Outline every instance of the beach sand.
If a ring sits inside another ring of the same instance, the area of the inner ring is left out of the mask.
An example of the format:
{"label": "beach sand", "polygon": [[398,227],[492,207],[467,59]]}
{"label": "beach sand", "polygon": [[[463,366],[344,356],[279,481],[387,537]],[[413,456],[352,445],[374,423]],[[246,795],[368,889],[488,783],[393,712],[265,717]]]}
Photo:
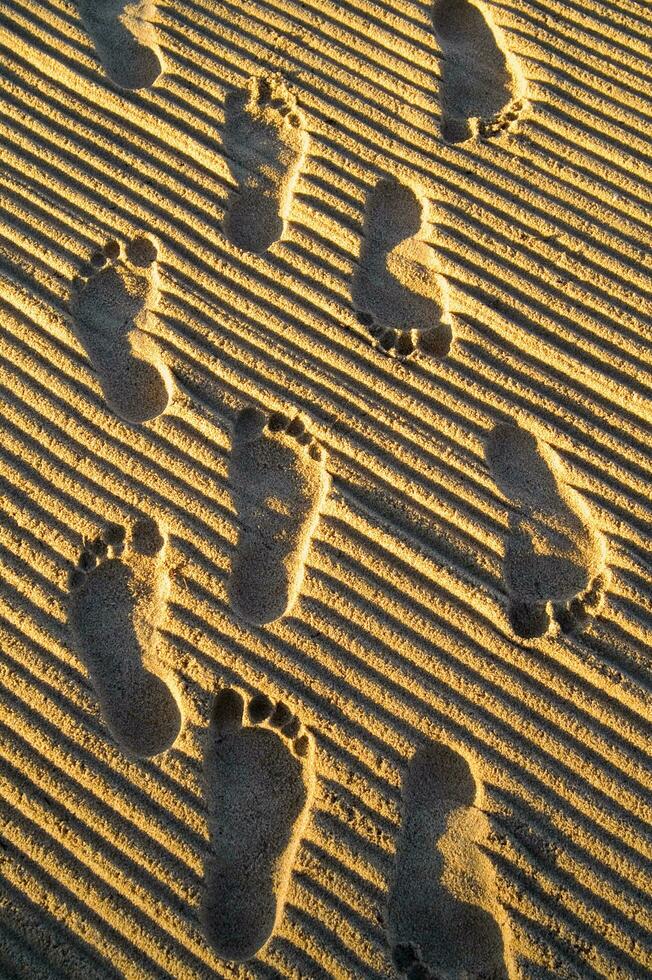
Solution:
{"label": "beach sand", "polygon": [[652,972],[651,778],[652,484],[650,205],[650,6],[639,2],[336,0],[4,0],[0,19],[0,978],[236,978],[449,980],[630,980]]}

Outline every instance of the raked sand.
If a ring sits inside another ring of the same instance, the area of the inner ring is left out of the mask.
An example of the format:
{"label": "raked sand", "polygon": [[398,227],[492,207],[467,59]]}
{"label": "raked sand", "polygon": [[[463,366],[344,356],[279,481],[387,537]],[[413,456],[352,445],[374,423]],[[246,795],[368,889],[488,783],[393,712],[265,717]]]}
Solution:
{"label": "raked sand", "polygon": [[444,980],[630,980],[652,972],[651,796],[652,482],[650,207],[650,6],[635,0],[345,1],[304,0],[4,0],[0,12],[0,976],[9,980],[231,977]]}

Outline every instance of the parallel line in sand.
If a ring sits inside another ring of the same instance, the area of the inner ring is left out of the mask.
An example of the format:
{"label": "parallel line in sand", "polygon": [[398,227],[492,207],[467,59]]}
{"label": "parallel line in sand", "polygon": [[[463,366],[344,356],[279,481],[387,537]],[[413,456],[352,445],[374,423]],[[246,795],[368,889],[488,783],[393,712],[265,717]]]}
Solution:
{"label": "parallel line in sand", "polygon": [[65,39],[64,40],[65,42]]}
{"label": "parallel line in sand", "polygon": [[[118,808],[121,798],[108,775],[121,784],[123,790],[137,791],[151,806],[166,816],[166,821],[159,821],[158,816],[148,829],[152,833],[156,832],[159,843],[173,850],[181,848],[181,856],[189,863],[196,859],[196,851],[204,825],[196,797],[192,800],[189,793],[180,785],[171,786],[171,782],[162,769],[136,765],[127,761],[106,738],[106,730],[97,717],[86,711],[82,714],[66,696],[66,692],[56,676],[49,676],[35,666],[39,661],[28,654],[27,659],[32,661],[32,670],[38,680],[30,698],[28,678],[23,676],[27,672],[12,647],[2,653],[6,663],[8,658],[16,675],[10,679],[15,686],[9,690],[10,697],[5,699],[6,704],[14,704],[12,710],[16,713],[15,701],[19,701],[23,715],[21,724],[27,741],[56,756],[61,747],[56,738],[58,732],[65,734],[68,742],[64,768],[71,765],[79,777],[91,758],[95,763],[94,780],[100,780],[103,790]],[[46,728],[53,728],[51,733],[40,732],[34,720],[27,716],[35,714],[35,706],[42,708],[46,717],[57,718],[57,729],[48,721]],[[170,814],[175,814],[174,822],[178,822],[178,837],[172,837],[169,830],[165,831],[165,822],[170,823]],[[63,694],[62,706],[53,705],[48,710],[48,698],[53,693]],[[187,839],[194,837],[194,852],[183,840],[184,830]],[[128,806],[124,811],[125,818],[134,819]],[[7,621],[11,622],[11,613],[6,613]],[[81,746],[76,743],[82,733]]]}
{"label": "parallel line in sand", "polygon": [[[391,117],[379,102],[373,104],[373,117],[369,112],[369,105],[365,102],[365,108],[355,115],[359,126],[353,138],[359,152],[364,141],[373,133],[388,153],[390,146],[398,142],[400,133],[404,134],[401,159],[403,163],[407,160],[421,169],[426,168],[418,162],[424,151],[437,158],[442,152],[441,144],[437,141],[430,122],[426,128],[418,131],[404,123],[402,117],[394,113]],[[248,44],[246,50],[241,45],[245,39],[231,30],[231,21],[227,24],[222,20],[220,33],[211,35],[219,51],[224,46],[228,37],[231,41],[231,51],[240,50],[240,64],[246,65],[249,73],[255,72],[255,65],[250,59],[250,51],[264,61],[280,66],[287,65],[292,75],[305,78],[305,50],[297,48],[294,54],[287,50],[279,54],[272,44],[244,32]],[[313,101],[317,100],[323,115],[334,117],[338,124],[341,138],[350,126],[351,103],[355,104],[358,96],[359,84],[354,80],[346,89],[340,81],[338,88],[334,85],[327,65],[320,70],[319,58],[314,60],[312,75],[320,81],[320,91],[306,79],[303,83],[304,94],[311,90]],[[341,103],[342,108],[336,111],[332,100],[347,91]],[[644,211],[645,205],[642,200],[638,209],[641,221],[645,221]],[[326,104],[322,93],[330,95],[330,100]],[[421,139],[415,138],[416,133],[420,133]]]}
{"label": "parallel line in sand", "polygon": [[[87,894],[79,895],[75,875],[69,872],[64,876],[64,866],[57,869],[56,878],[46,867],[51,851],[45,852],[43,847],[32,846],[26,831],[19,829],[4,801],[0,801],[0,812],[3,816],[5,860],[4,864],[5,876],[17,891],[24,893],[36,904],[47,907],[53,895],[57,896],[58,919],[64,920],[78,935],[83,936],[98,958],[104,956],[126,977],[137,963],[142,971],[144,963],[149,963],[151,969],[142,975],[151,976],[152,962],[136,943],[119,935],[118,930],[113,928],[110,915],[106,915],[101,919],[96,908],[91,908],[86,904]],[[12,852],[16,856],[11,863]],[[115,941],[116,934],[120,941]]]}
{"label": "parallel line in sand", "polygon": [[[605,811],[601,809],[600,816],[596,816],[596,811],[589,817],[583,810],[583,819],[596,820],[603,834],[608,825],[613,845],[624,843],[623,831],[624,827],[622,820],[613,822]],[[477,716],[477,704],[473,702],[467,704],[466,709],[460,707],[459,713],[455,708],[455,702],[450,700],[450,695],[455,692],[450,688],[447,698],[443,700],[444,708],[442,716],[450,720],[452,707],[456,716],[455,723],[464,726],[466,719],[470,716]],[[287,650],[288,646],[287,641],[282,649],[277,648],[275,661],[269,661],[279,665],[287,662],[286,675],[297,680],[306,672],[302,662],[295,657],[288,660]],[[333,658],[328,656],[328,672],[339,678],[341,683],[348,685],[346,678],[346,668],[341,665],[341,657]],[[210,607],[204,602],[199,606],[206,626],[212,629],[215,618],[213,611],[216,605],[212,597]],[[236,653],[230,654],[229,645],[224,643],[225,638],[218,626],[219,641],[220,647],[223,651],[222,655],[226,660],[233,659],[235,669],[243,670],[242,664],[238,668],[238,657]],[[379,705],[387,703],[386,685],[377,687],[374,692],[373,711],[377,712]],[[311,677],[306,676],[306,691],[312,692],[310,700],[317,696],[322,685],[316,681],[313,664]],[[400,729],[395,728],[399,718],[392,714],[393,708],[388,716],[392,718],[391,724],[393,728],[391,739],[393,745],[403,741]],[[488,730],[483,734],[483,748],[493,744],[495,739],[495,727],[488,721],[487,726]],[[512,752],[509,743],[501,743],[499,753],[502,766]],[[360,720],[360,706],[355,707],[352,696],[350,709],[347,705],[346,714],[352,719]],[[365,731],[371,731],[378,727],[370,714],[365,720]],[[422,728],[424,719],[421,712],[415,714],[412,723],[418,729]],[[532,761],[532,752],[539,750],[540,736],[536,735],[529,754],[530,764]],[[430,701],[429,709],[432,713],[435,709],[432,703],[432,698],[438,696],[439,689],[429,691]],[[634,833],[634,836],[628,835],[631,846],[635,849],[640,838]],[[495,726],[495,703],[487,718],[494,718]],[[303,711],[311,716],[314,710],[306,705]],[[342,700],[338,707],[338,714],[346,709]],[[636,878],[639,873],[632,865],[630,872]],[[386,738],[381,727],[378,731],[380,739]],[[539,777],[530,772],[529,778],[539,781]],[[448,682],[445,676],[442,680],[444,688],[448,688]],[[550,748],[553,753],[557,743],[553,741]],[[542,768],[542,772],[548,772],[549,763]],[[573,833],[577,834],[579,828],[574,825]],[[508,717],[513,720],[514,714],[507,712]],[[325,663],[323,653],[320,667]],[[318,714],[314,723],[319,724]],[[503,722],[510,728],[511,722]],[[517,753],[517,758],[522,761],[522,757]],[[388,721],[382,721],[382,726],[386,725]],[[627,862],[623,852],[622,860]],[[560,800],[557,800],[555,805],[559,806]],[[279,667],[273,669],[278,672]],[[629,813],[626,818],[631,819]],[[197,597],[194,605],[197,606]],[[329,687],[332,691],[332,682]],[[587,798],[583,797],[585,804]],[[401,722],[402,727],[406,722]],[[383,714],[387,713],[384,708]],[[539,787],[538,793],[542,792]],[[478,737],[476,733],[474,739]]]}

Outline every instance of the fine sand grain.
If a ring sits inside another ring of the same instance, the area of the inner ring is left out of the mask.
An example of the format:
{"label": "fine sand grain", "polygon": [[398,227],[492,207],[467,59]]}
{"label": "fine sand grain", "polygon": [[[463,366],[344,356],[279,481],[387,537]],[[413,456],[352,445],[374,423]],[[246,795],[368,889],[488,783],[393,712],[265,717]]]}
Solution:
{"label": "fine sand grain", "polygon": [[652,972],[652,365],[650,4],[591,0],[342,0],[5,0],[0,13],[0,980],[399,980],[646,980]]}

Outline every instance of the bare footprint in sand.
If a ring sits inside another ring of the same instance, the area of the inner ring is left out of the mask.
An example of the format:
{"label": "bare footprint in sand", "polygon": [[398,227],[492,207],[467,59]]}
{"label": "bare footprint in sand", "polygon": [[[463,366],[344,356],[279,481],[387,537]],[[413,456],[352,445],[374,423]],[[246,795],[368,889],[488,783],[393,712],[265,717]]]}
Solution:
{"label": "bare footprint in sand", "polygon": [[233,244],[246,251],[260,254],[283,237],[286,229],[297,178],[307,150],[308,140],[302,117],[293,98],[280,80],[255,77],[251,79],[247,90],[232,93],[227,97],[224,136],[224,149],[238,187],[231,192],[227,203],[224,230],[227,237]]}
{"label": "bare footprint in sand", "polygon": [[554,618],[564,633],[582,629],[600,609],[609,580],[604,539],[594,526],[589,509],[579,494],[563,482],[560,461],[550,448],[530,433],[514,425],[498,424],[489,435],[485,448],[485,455],[497,485],[517,510],[511,519],[504,563],[505,582],[511,597],[509,613],[514,632],[525,639],[545,635]]}
{"label": "bare footprint in sand", "polygon": [[263,695],[256,695],[247,705],[247,725],[242,724],[246,705],[243,696],[232,689],[225,689],[216,697],[205,761],[205,774],[212,852],[206,868],[204,905],[202,916],[207,938],[221,959],[243,961],[255,956],[270,939],[282,917],[294,859],[307,822],[314,791],[314,745],[312,736],[304,731],[299,721],[282,702],[275,704]]}
{"label": "bare footprint in sand", "polygon": [[388,905],[389,938],[397,971],[411,980],[497,980],[508,977],[503,935],[505,915],[497,901],[493,869],[481,849],[488,830],[487,817],[476,805],[478,787],[467,760],[445,744],[431,743],[418,750],[410,762],[403,784],[403,818],[396,854],[395,874]]}
{"label": "bare footprint in sand", "polygon": [[408,357],[417,350],[441,357],[448,353],[452,339],[451,319],[448,308],[448,290],[446,281],[436,270],[434,250],[427,240],[427,202],[417,197],[412,189],[392,178],[382,178],[368,196],[365,218],[365,237],[352,287],[352,299],[360,322],[367,326],[376,343],[391,356]]}
{"label": "bare footprint in sand", "polygon": [[442,120],[441,128],[444,139],[452,143],[459,143],[478,136],[489,138],[507,128],[513,128],[522,110],[525,91],[525,82],[516,59],[509,53],[502,33],[483,4],[474,0],[435,0],[432,11],[434,32],[442,52],[441,102]]}
{"label": "bare footprint in sand", "polygon": [[158,349],[146,332],[151,314],[158,307],[159,297],[157,262],[158,248],[150,236],[137,236],[126,246],[126,256],[118,242],[109,241],[102,251],[92,255],[91,262],[74,281],[70,306],[75,330],[99,378],[107,403],[117,415],[129,422],[140,423],[157,417],[168,407],[173,385],[171,375],[161,359]]}
{"label": "bare footprint in sand", "polygon": [[125,89],[139,89],[151,86],[163,71],[163,58],[159,48],[153,23],[155,16],[155,3],[150,0],[79,0],[79,9],[84,25],[95,45],[99,57],[110,79],[118,86]]}
{"label": "bare footprint in sand", "polygon": [[330,483],[325,467],[325,453],[298,416],[292,419],[279,412],[268,418],[260,411],[248,407],[241,412],[235,423],[229,477],[240,526],[239,538],[229,584],[231,604],[238,615],[249,622],[259,625],[273,621],[288,612],[300,591],[308,551]]}
{"label": "bare footprint in sand", "polygon": [[113,524],[81,554],[77,567],[70,575],[70,622],[82,657],[89,672],[106,724],[116,741],[127,753],[140,757],[151,757],[167,749],[175,742],[181,727],[179,706],[169,687],[157,672],[156,648],[157,632],[165,614],[169,584],[165,563],[166,542],[155,522],[148,519],[135,523],[127,541],[125,529]]}

